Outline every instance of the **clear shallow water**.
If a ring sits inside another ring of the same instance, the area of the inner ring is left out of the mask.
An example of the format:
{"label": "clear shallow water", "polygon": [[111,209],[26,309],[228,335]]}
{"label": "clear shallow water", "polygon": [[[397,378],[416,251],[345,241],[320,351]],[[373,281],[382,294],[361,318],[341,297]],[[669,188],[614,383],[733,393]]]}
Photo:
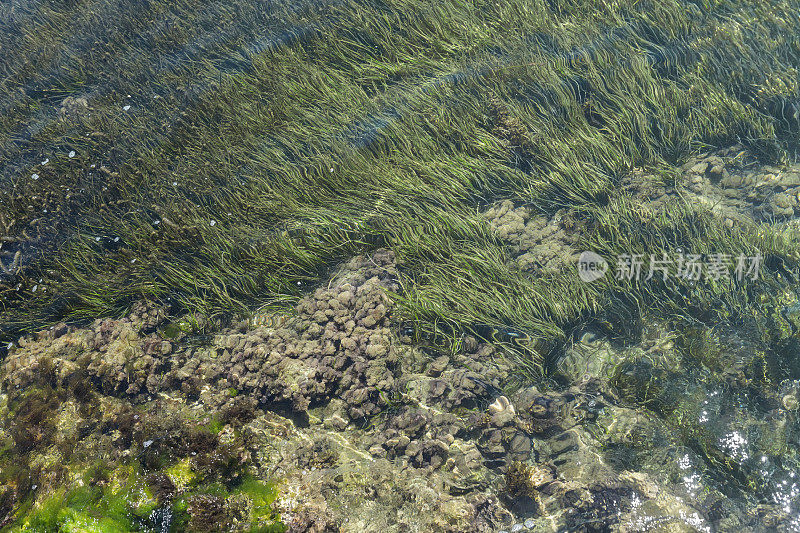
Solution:
{"label": "clear shallow water", "polygon": [[[18,337],[66,320],[78,328],[96,318],[125,316],[140,297],[161,302],[172,323],[200,315],[200,324],[178,328],[176,350],[190,346],[186,333],[205,346],[212,335],[268,304],[286,310],[332,282],[331,273],[343,260],[384,247],[395,252],[402,290],[392,297],[391,330],[431,357],[464,352],[468,337],[492,347],[503,364],[473,408],[480,410],[501,392],[511,397],[532,385],[553,392],[579,386],[586,372],[599,381],[608,405],[600,422],[575,420],[583,444],[613,470],[574,472],[583,491],[599,485],[591,505],[534,489],[553,501],[538,511],[520,510],[502,481],[512,455],[485,459],[499,480],[492,488],[519,523],[570,508],[577,515],[556,527],[583,530],[681,523],[703,530],[795,528],[797,329],[797,241],[791,229],[797,214],[798,59],[800,53],[795,2],[521,2],[508,5],[410,2],[242,3],[152,2],[11,2],[0,8],[3,83],[0,87],[0,261],[0,336],[4,358],[22,346]],[[626,253],[764,254],[760,280],[641,283],[610,276],[588,285],[575,276],[576,256],[586,249],[610,258]],[[548,451],[556,435],[536,431],[528,437],[565,480],[579,458]],[[13,438],[4,460],[33,464],[32,456]],[[648,482],[608,481],[626,472],[646,473]],[[260,399],[260,409],[284,410],[276,395]],[[589,353],[578,353],[571,344],[588,330]],[[329,391],[313,400],[323,407],[342,392]],[[378,396],[400,394],[384,381]],[[459,368],[454,359],[432,373]],[[146,401],[121,391],[120,401]],[[659,500],[647,482],[670,496]]]}

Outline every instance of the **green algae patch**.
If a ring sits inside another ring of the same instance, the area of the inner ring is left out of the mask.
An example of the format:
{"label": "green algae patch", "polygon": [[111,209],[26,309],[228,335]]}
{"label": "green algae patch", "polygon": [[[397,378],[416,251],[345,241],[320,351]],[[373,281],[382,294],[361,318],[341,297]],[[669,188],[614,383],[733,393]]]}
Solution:
{"label": "green algae patch", "polygon": [[267,533],[282,533],[286,529],[282,524],[264,525],[271,520],[276,520],[277,516],[271,506],[278,494],[275,486],[270,484],[266,484],[253,478],[246,478],[238,489],[238,493],[249,497],[251,502],[251,520],[252,530]]}
{"label": "green algae patch", "polygon": [[100,531],[112,533],[127,531],[130,524],[126,521],[122,522],[107,517],[103,518],[92,517],[85,512],[70,506],[69,496],[63,492],[54,495],[34,510],[21,526],[15,527],[10,531]]}
{"label": "green algae patch", "polygon": [[193,490],[186,491],[175,499],[172,506],[174,520],[171,530],[178,531],[197,531],[228,530],[245,531],[261,533],[284,533],[287,527],[281,522],[278,514],[271,506],[277,496],[277,488],[272,484],[263,482],[248,476],[239,485],[229,489],[218,483],[200,486]]}
{"label": "green algae patch", "polygon": [[131,464],[100,476],[104,483],[86,484],[83,478],[98,477],[85,475],[74,482],[82,485],[67,489],[59,489],[36,503],[29,499],[20,509],[21,517],[5,531],[14,532],[79,532],[120,533],[136,531],[152,531],[156,521],[171,517],[169,532],[230,530],[266,533],[282,533],[287,530],[272,505],[278,494],[275,485],[263,482],[248,476],[239,484],[231,488],[219,483],[196,485],[197,477],[186,459],[167,469],[166,473],[177,489],[174,499],[167,506],[159,505],[140,470]]}
{"label": "green algae patch", "polygon": [[212,417],[208,423],[201,426],[200,427],[204,430],[214,435],[219,435],[222,430],[224,426],[223,422],[217,417]]}
{"label": "green algae patch", "polygon": [[170,479],[177,489],[183,489],[196,483],[199,476],[192,468],[190,458],[185,458],[185,459],[166,469],[165,473]]}
{"label": "green algae patch", "polygon": [[39,531],[119,533],[140,530],[158,505],[136,467],[124,466],[109,474],[109,480],[104,486],[84,484],[82,478],[75,482],[82,485],[67,489],[60,489],[32,506],[26,517],[21,518],[9,531],[16,532]]}

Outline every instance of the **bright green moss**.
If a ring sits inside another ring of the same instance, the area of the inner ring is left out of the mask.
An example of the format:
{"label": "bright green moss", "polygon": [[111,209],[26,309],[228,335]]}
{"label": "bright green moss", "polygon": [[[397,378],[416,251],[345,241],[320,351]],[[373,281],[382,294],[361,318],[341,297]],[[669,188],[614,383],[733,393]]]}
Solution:
{"label": "bright green moss", "polygon": [[197,481],[198,477],[197,473],[192,469],[190,457],[185,459],[166,469],[165,472],[177,489],[184,489],[193,485]]}
{"label": "bright green moss", "polygon": [[109,473],[109,482],[103,486],[91,486],[88,479],[79,479],[72,488],[59,490],[33,505],[28,511],[26,516],[21,516],[11,530],[17,532],[77,532],[120,533],[140,530],[156,507],[156,503],[142,476],[134,466],[123,466]]}
{"label": "bright green moss", "polygon": [[234,493],[243,494],[250,498],[252,504],[251,517],[253,527],[253,531],[275,533],[283,532],[286,529],[280,524],[273,524],[279,519],[275,512],[271,507],[272,502],[277,498],[277,491],[274,485],[264,483],[248,476],[237,489]]}
{"label": "bright green moss", "polygon": [[191,528],[192,521],[189,515],[193,498],[213,496],[231,506],[237,506],[241,509],[246,509],[248,515],[244,517],[244,523],[237,523],[237,527],[242,527],[251,532],[258,533],[282,533],[286,531],[286,527],[280,520],[279,516],[271,506],[278,494],[275,486],[248,476],[237,486],[229,489],[218,483],[197,486],[191,490],[185,491],[172,502],[173,520],[172,531],[183,531]]}

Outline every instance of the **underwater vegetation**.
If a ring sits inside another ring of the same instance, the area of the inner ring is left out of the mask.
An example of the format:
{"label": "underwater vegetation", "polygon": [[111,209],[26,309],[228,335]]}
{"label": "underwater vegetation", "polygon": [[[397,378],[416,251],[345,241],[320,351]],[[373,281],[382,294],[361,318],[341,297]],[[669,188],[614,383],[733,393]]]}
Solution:
{"label": "underwater vegetation", "polygon": [[[166,427],[132,430],[135,408],[158,420],[153,398],[176,389],[197,402],[210,382],[227,401],[258,394],[259,406],[285,410],[305,424],[334,397],[348,406],[325,420],[333,431],[357,424],[388,437],[365,450],[434,470],[448,463],[451,444],[479,426],[479,448],[460,442],[470,470],[514,458],[502,476],[508,493],[541,515],[552,498],[569,501],[564,469],[596,455],[583,426],[611,416],[602,447],[611,464],[651,465],[655,443],[703,468],[701,474],[747,504],[774,500],[779,477],[793,475],[797,454],[791,443],[800,374],[798,175],[800,140],[800,2],[793,0],[522,0],[511,3],[415,0],[331,1],[76,0],[52,3],[16,0],[0,5],[0,349],[9,375],[25,375],[27,359],[14,360],[14,351],[100,318],[135,318],[100,323],[63,344],[57,369],[42,353],[33,386],[8,380],[2,407],[0,508],[10,530],[152,529],[168,521],[172,530],[204,530],[206,522],[281,531],[273,486],[237,469],[233,448],[217,452],[223,422],[192,420],[188,434]],[[578,279],[574,261],[584,249],[606,258],[690,253],[764,257],[758,279],[654,277],[646,282],[610,274],[590,284]],[[79,473],[62,424],[73,407],[93,425],[74,429],[76,435],[95,435],[134,455]],[[442,439],[425,436],[422,403],[467,411],[500,397],[504,415],[478,425],[439,419]],[[698,200],[694,185],[735,197],[734,166],[764,170],[742,199]],[[338,267],[355,256],[376,269],[359,281],[365,294],[354,294],[334,277]],[[583,503],[587,516],[601,507],[614,515],[613,498],[633,500],[631,489],[592,489]],[[546,454],[554,464],[534,465],[531,435],[561,438]],[[103,418],[99,394],[140,402]],[[33,478],[65,485],[47,498],[34,497]],[[678,333],[644,350],[657,324]],[[549,396],[530,389],[533,385],[577,390]],[[610,382],[600,411],[594,379]],[[486,488],[482,475],[454,489]],[[628,411],[648,414],[625,428]],[[651,430],[656,418],[673,436]],[[426,375],[408,378],[403,363]],[[424,362],[402,360],[420,352]]]}
{"label": "underwater vegetation", "polygon": [[57,366],[47,358],[36,365],[33,381],[0,404],[4,430],[0,450],[0,479],[2,490],[3,531],[90,531],[113,532],[144,531],[208,531],[229,530],[272,532],[286,531],[271,505],[277,494],[274,484],[256,479],[246,471],[241,458],[242,438],[235,430],[255,415],[243,402],[212,417],[199,418],[190,411],[154,404],[140,407],[104,399],[86,374],[78,372],[62,383]]}
{"label": "underwater vegetation", "polygon": [[41,531],[94,531],[106,533],[141,531],[184,532],[220,531],[220,527],[231,527],[225,523],[226,501],[239,505],[238,514],[244,515],[246,531],[265,533],[282,533],[286,530],[269,506],[275,495],[274,489],[258,481],[247,480],[230,492],[221,486],[208,486],[185,492],[171,504],[158,501],[143,477],[132,467],[104,474],[108,479],[103,486],[89,485],[56,491],[29,513],[21,523],[4,530],[12,532]]}
{"label": "underwater vegetation", "polygon": [[[670,250],[724,243],[726,248],[774,254],[791,270],[797,262],[788,245],[721,226],[698,209],[675,206],[646,218],[613,194],[623,174],[640,165],[664,170],[701,149],[740,142],[766,162],[794,159],[798,140],[797,37],[794,2],[580,2],[527,1],[513,5],[413,2],[332,3],[236,2],[232,4],[127,1],[43,5],[18,2],[3,5],[0,140],[0,231],[0,337],[5,345],[20,334],[55,322],[123,313],[134,299],[144,296],[172,303],[176,315],[187,311],[211,317],[248,314],[258,304],[294,299],[345,257],[382,245],[396,250],[403,273],[402,311],[431,337],[458,339],[459,333],[487,326],[521,333],[548,346],[564,341],[564,330],[604,310],[620,290],[642,303],[684,309],[683,300],[697,301],[696,316],[726,297],[733,311],[744,305],[742,293],[675,286],[637,289],[629,283],[581,284],[571,272],[532,276],[509,265],[507,247],[479,214],[496,200],[508,199],[548,215],[566,207],[587,227],[583,244],[609,254]],[[541,373],[548,349],[528,355],[533,373]]]}

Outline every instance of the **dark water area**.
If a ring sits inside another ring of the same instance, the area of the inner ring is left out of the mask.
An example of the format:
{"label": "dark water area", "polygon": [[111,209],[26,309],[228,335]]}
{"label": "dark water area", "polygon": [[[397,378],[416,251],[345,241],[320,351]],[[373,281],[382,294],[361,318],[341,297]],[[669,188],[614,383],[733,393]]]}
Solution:
{"label": "dark water area", "polygon": [[0,7],[0,527],[1,531],[800,531],[797,504],[800,385],[800,88],[800,3],[792,0],[431,2],[420,0],[300,2],[267,1],[9,0]]}

